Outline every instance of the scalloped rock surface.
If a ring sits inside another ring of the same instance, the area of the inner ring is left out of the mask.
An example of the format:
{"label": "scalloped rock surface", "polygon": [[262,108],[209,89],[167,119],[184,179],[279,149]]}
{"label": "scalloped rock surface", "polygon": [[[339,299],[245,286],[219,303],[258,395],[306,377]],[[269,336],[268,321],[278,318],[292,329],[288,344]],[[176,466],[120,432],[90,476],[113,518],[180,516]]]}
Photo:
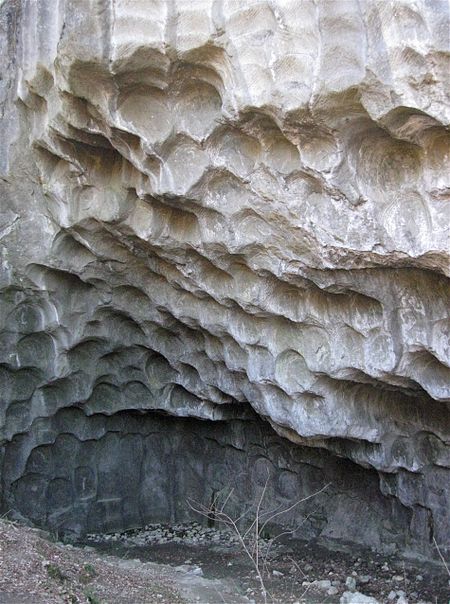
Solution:
{"label": "scalloped rock surface", "polygon": [[266,1],[14,0],[0,5],[0,46],[5,75],[0,82],[4,142],[1,155],[0,278],[0,461],[3,465],[1,506],[42,525],[77,531],[137,525],[145,521],[186,516],[167,502],[192,492],[217,492],[245,467],[250,499],[268,470],[277,476],[270,497],[285,503],[332,483],[309,536],[327,536],[430,554],[435,540],[444,548],[449,541],[450,429],[449,258],[450,182],[448,5],[444,2],[287,0]]}

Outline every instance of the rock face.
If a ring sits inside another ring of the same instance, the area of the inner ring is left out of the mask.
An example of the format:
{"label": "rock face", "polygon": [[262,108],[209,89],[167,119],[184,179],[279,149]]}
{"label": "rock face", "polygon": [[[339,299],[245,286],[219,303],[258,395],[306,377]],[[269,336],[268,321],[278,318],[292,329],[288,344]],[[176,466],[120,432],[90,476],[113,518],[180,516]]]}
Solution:
{"label": "rock face", "polygon": [[78,532],[132,526],[144,521],[186,517],[183,498],[197,492],[204,499],[230,484],[239,490],[236,508],[257,493],[269,467],[271,499],[288,503],[332,483],[316,502],[317,515],[308,521],[307,534],[432,554],[435,540],[444,552],[450,536],[450,438],[449,265],[450,183],[448,6],[442,2],[287,0],[172,0],[7,0],[0,7],[2,129],[0,245],[0,461],[2,465],[1,506],[42,525]]}

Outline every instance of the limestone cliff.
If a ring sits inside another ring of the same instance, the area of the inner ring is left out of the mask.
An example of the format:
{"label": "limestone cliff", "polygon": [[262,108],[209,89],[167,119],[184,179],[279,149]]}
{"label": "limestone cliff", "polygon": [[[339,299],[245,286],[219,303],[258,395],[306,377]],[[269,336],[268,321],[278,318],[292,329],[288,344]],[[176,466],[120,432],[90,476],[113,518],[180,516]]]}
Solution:
{"label": "limestone cliff", "polygon": [[[178,517],[167,501],[176,496],[170,484],[182,485],[177,501],[191,488],[220,489],[240,467],[256,474],[255,489],[267,466],[274,474],[273,498],[289,501],[331,480],[331,489],[309,533],[431,553],[435,539],[444,549],[449,540],[450,431],[449,256],[450,193],[449,10],[447,2],[288,0],[5,0],[0,8],[2,131],[0,245],[2,264],[0,276],[0,459],[2,463],[2,506],[42,524],[82,531],[104,521],[105,527],[134,525],[153,515]],[[222,452],[236,457],[228,466]],[[198,477],[187,480],[188,466]]]}

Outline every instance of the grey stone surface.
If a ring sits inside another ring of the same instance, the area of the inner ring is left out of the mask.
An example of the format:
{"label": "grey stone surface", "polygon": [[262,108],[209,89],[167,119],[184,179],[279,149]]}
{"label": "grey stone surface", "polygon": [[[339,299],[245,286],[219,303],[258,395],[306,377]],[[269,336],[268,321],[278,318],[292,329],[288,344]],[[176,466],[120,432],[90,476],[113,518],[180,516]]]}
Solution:
{"label": "grey stone surface", "polygon": [[[3,510],[11,506],[38,523],[63,526],[65,509],[71,522],[135,524],[143,511],[134,504],[123,507],[123,488],[136,500],[135,484],[153,484],[148,505],[165,517],[176,503],[166,484],[175,481],[180,494],[192,488],[194,469],[173,474],[174,457],[200,459],[185,442],[175,452],[160,433],[157,464],[144,451],[146,438],[135,439],[129,425],[156,421],[149,412],[204,419],[212,432],[261,415],[295,451],[325,463],[349,480],[343,494],[355,483],[376,485],[374,501],[389,502],[393,510],[367,520],[378,528],[366,532],[375,547],[389,546],[388,532],[403,528],[397,545],[431,555],[435,538],[444,550],[449,541],[450,428],[449,287],[449,193],[448,4],[441,2],[300,2],[163,1],[11,0],[0,4],[2,150],[0,154],[0,452]],[[342,503],[325,514],[330,536],[359,541],[364,538],[350,520],[359,500],[343,496]],[[288,467],[278,487],[290,499],[302,492]],[[53,469],[30,471],[43,450],[50,456]],[[233,439],[224,437],[223,450],[227,455]],[[105,422],[117,422],[114,438]],[[92,470],[96,458],[102,459],[101,470]],[[133,458],[144,465],[127,468]]]}
{"label": "grey stone surface", "polygon": [[340,604],[379,604],[379,601],[377,599],[359,592],[353,592],[347,591],[349,592],[344,592],[343,596],[340,599]]}
{"label": "grey stone surface", "polygon": [[267,480],[268,486],[263,500],[262,511],[287,509],[298,500],[314,495],[273,521],[270,531],[276,531],[276,525],[289,526],[299,538],[321,540],[342,539],[392,552],[416,538],[414,534],[403,534],[411,513],[398,502],[380,493],[376,471],[363,471],[357,465],[312,448],[297,446],[280,437],[264,422],[257,419],[208,422],[187,418],[176,419],[156,414],[134,415],[128,412],[105,416],[86,417],[80,409],[60,410],[54,417],[42,421],[41,430],[17,437],[7,444],[3,468],[4,505],[37,524],[71,537],[93,532],[118,530],[124,527],[137,527],[154,522],[183,522],[193,519],[206,523],[206,519],[192,512],[187,500],[196,508],[200,504],[208,507],[214,499],[222,502],[232,490],[226,509],[231,516],[236,518],[258,501]]}

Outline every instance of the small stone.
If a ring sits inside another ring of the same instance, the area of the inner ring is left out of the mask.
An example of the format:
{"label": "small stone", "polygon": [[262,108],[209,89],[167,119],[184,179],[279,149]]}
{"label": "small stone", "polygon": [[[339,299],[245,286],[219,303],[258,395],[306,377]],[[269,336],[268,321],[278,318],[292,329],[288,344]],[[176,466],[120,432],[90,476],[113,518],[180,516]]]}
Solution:
{"label": "small stone", "polygon": [[389,592],[388,596],[387,596],[389,601],[393,601],[396,597],[397,596],[396,592],[392,590],[392,591]]}
{"label": "small stone", "polygon": [[404,580],[404,577],[400,575],[396,575],[392,577],[392,579],[393,581],[400,582]]}
{"label": "small stone", "polygon": [[272,572],[273,576],[275,576],[279,577],[284,576],[284,573],[281,572],[277,570],[273,570]]}
{"label": "small stone", "polygon": [[371,576],[369,575],[361,575],[359,578],[359,582],[365,584],[369,582],[371,580]]}
{"label": "small stone", "polygon": [[419,574],[416,576],[416,580],[420,582],[421,581],[423,581],[423,576]]}
{"label": "small stone", "polygon": [[334,595],[338,594],[339,590],[335,586],[331,586],[327,591],[327,595]]}
{"label": "small stone", "polygon": [[352,591],[354,591],[356,588],[356,580],[354,577],[350,576],[349,575],[346,579],[345,584],[348,589]]}
{"label": "small stone", "polygon": [[312,586],[322,590],[327,590],[331,588],[332,587],[331,582],[330,580],[315,580],[314,582],[313,580]]}
{"label": "small stone", "polygon": [[408,601],[405,596],[400,596],[397,600],[397,604],[408,604]]}
{"label": "small stone", "polygon": [[379,601],[372,597],[359,592],[353,592],[347,591],[340,597],[340,604],[379,604]]}

